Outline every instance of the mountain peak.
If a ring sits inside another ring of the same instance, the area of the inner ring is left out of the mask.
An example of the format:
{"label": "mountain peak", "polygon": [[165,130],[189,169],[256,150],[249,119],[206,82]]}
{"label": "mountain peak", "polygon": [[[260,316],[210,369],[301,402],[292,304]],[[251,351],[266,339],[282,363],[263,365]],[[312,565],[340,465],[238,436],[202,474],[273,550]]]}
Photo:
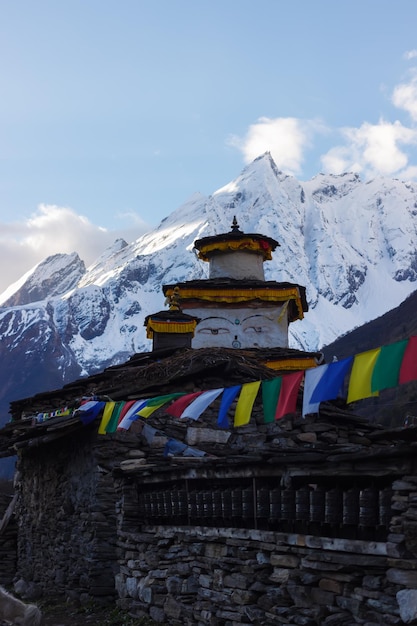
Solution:
{"label": "mountain peak", "polygon": [[41,301],[48,297],[54,297],[64,293],[75,287],[85,272],[85,265],[76,252],[68,254],[59,253],[48,257],[43,261],[38,264],[28,272],[18,281],[9,287],[2,295],[2,307],[8,307],[19,306],[36,302]]}

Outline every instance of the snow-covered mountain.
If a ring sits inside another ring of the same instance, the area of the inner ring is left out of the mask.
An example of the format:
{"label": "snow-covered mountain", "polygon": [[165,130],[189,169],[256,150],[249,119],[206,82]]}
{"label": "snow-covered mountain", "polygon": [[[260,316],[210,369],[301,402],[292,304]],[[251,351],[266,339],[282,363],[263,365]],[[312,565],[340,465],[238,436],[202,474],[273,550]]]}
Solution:
{"label": "snow-covered mountain", "polygon": [[193,249],[194,239],[230,231],[234,214],[242,231],[268,235],[280,243],[271,261],[265,263],[266,280],[294,282],[306,286],[310,309],[305,318],[290,325],[290,346],[307,350],[319,349],[343,334],[398,306],[417,286],[417,186],[397,180],[378,178],[366,183],[355,174],[319,175],[304,183],[279,171],[268,152],[246,167],[237,178],[208,197],[196,194],[161,222],[156,229],[130,244],[119,240],[87,269],[76,254],[50,256],[0,296],[0,355],[3,365],[0,377],[0,397],[20,397],[56,386],[71,379],[126,360],[133,353],[151,348],[145,334],[144,317],[165,308],[161,285],[207,276],[208,266],[197,258]]}

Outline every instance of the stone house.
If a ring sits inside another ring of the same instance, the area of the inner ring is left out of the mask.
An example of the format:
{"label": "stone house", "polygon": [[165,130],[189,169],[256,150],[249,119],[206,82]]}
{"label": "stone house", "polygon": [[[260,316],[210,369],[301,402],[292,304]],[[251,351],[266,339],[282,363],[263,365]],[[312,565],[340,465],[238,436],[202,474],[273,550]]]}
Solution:
{"label": "stone house", "polygon": [[[228,423],[218,424],[220,396],[196,419],[171,417],[165,406],[133,421],[129,429],[102,431],[105,408],[180,392],[188,394],[275,379],[281,374],[310,368],[321,362],[321,354],[288,349],[288,325],[307,311],[305,290],[297,285],[263,280],[262,265],[278,244],[267,237],[243,234],[235,221],[231,233],[197,241],[196,248],[211,265],[209,279],[163,287],[170,308],[144,320],[154,350],[133,356],[129,361],[61,388],[11,403],[11,421],[0,432],[0,456],[17,454],[15,522],[17,526],[15,572],[0,568],[5,584],[21,578],[38,593],[59,594],[82,601],[116,602],[135,616],[149,616],[158,623],[198,625],[285,624],[417,624],[417,477],[415,455],[417,430],[413,427],[388,431],[348,411],[342,400],[321,404],[319,412],[301,417],[302,387],[299,392],[296,411],[267,423],[261,393],[254,399],[250,420],[239,428],[230,423],[236,400],[229,410]],[[0,553],[5,542],[0,525]]]}

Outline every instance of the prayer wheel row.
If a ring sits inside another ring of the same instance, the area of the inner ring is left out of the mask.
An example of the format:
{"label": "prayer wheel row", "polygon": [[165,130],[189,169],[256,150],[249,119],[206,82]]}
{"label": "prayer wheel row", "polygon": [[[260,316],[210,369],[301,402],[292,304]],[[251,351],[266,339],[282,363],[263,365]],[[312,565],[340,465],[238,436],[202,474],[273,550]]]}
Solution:
{"label": "prayer wheel row", "polygon": [[344,489],[338,487],[330,488],[319,485],[306,485],[299,488],[263,487],[253,489],[252,484],[246,487],[220,488],[209,490],[188,490],[181,488],[166,489],[143,492],[139,494],[139,517],[149,521],[157,519],[160,523],[176,523],[172,520],[186,520],[190,523],[199,523],[210,524],[210,520],[217,524],[232,520],[241,520],[247,522],[251,520],[263,520],[272,524],[283,522],[301,522],[305,523],[368,527],[388,526],[391,518],[391,504],[392,490],[387,487],[380,488],[372,486],[362,488],[356,487]]}

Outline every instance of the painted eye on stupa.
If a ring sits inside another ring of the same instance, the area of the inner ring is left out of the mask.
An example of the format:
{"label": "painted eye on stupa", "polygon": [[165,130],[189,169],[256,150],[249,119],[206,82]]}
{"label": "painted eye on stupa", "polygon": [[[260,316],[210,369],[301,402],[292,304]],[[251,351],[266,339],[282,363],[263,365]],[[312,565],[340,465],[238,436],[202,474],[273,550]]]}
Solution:
{"label": "painted eye on stupa", "polygon": [[266,331],[267,329],[261,326],[252,326],[244,328],[244,332],[250,332],[261,333]]}
{"label": "painted eye on stupa", "polygon": [[201,328],[203,329],[198,329],[198,332],[202,334],[208,334],[215,335],[226,334],[230,332],[227,328]]}

